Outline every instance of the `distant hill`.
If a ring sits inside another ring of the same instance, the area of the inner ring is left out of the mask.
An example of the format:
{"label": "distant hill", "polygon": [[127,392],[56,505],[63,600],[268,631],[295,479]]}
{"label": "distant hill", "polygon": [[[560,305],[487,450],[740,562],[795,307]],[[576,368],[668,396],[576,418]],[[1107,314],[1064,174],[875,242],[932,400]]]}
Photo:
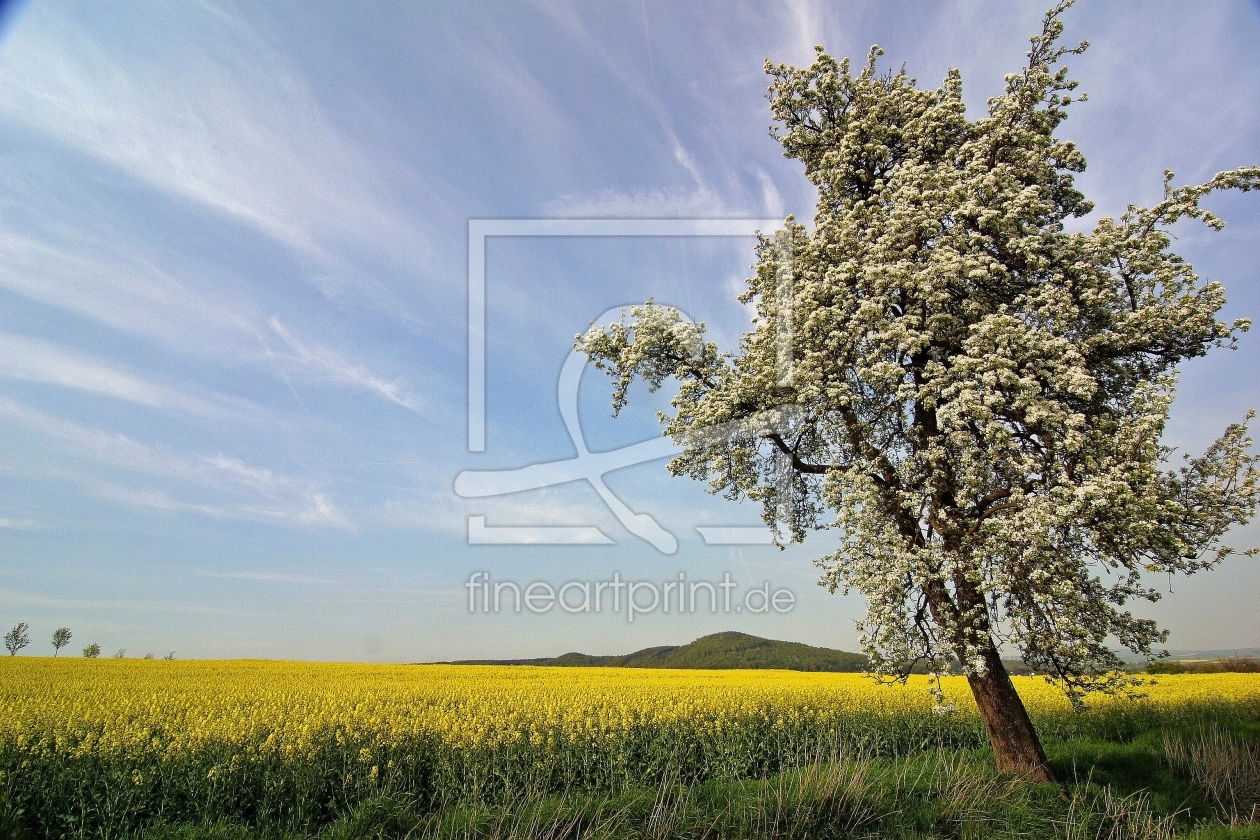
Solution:
{"label": "distant hill", "polygon": [[573,652],[552,658],[506,660],[465,660],[450,664],[481,664],[580,667],[607,667],[685,669],[776,669],[821,672],[859,672],[865,667],[866,659],[864,655],[790,642],[771,640],[737,632],[723,632],[700,638],[687,645],[651,647],[621,656],[599,656]]}
{"label": "distant hill", "polygon": [[[522,665],[562,667],[611,667],[712,670],[719,669],[775,669],[820,672],[861,672],[866,664],[866,657],[861,654],[811,646],[799,643],[771,640],[742,633],[730,631],[704,636],[687,645],[650,647],[626,655],[602,656],[572,652],[551,658],[493,660],[467,660],[445,663],[459,665]],[[1198,659],[1215,660],[1230,656],[1255,657],[1260,651],[1256,648],[1242,648],[1226,651],[1173,651],[1174,659],[1187,661]],[[1033,673],[1022,661],[1003,659],[1008,671],[1014,676]],[[911,672],[924,673],[924,667],[920,664]]]}

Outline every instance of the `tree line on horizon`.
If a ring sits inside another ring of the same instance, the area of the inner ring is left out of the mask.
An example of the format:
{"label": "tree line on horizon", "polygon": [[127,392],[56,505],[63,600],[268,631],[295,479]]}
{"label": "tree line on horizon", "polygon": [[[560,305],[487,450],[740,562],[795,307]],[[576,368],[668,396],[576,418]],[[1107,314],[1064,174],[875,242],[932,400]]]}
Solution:
{"label": "tree line on horizon", "polygon": [[[31,644],[29,623],[19,621],[4,637],[5,646],[10,656],[14,655]],[[74,635],[69,627],[59,627],[52,634],[51,643],[54,648],[54,659],[58,656],[62,648],[67,646]],[[82,658],[94,659],[100,657],[102,650],[100,643],[92,642],[82,649]],[[120,648],[113,654],[113,658],[126,658],[127,648]],[[171,651],[161,657],[164,661],[174,660],[176,651]],[[155,659],[154,653],[146,653],[143,659]]]}

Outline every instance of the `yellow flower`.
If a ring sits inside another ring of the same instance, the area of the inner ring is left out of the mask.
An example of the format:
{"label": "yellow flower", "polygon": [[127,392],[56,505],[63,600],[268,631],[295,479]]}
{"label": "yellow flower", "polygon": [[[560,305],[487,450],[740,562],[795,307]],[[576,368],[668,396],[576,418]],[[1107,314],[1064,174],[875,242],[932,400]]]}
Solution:
{"label": "yellow flower", "polygon": [[[102,665],[88,660],[2,658],[0,664],[0,779],[11,779],[17,772],[77,785],[73,772],[115,772],[139,787],[152,778],[180,778],[220,795],[263,774],[309,778],[314,774],[378,783],[383,768],[390,778],[439,769],[449,781],[509,777],[513,773],[575,773],[604,784],[621,783],[680,752],[711,763],[703,772],[739,774],[773,759],[801,760],[842,734],[852,744],[877,738],[894,745],[943,733],[948,743],[983,742],[984,735],[965,678],[944,678],[941,686],[958,713],[934,717],[925,677],[912,677],[906,686],[881,686],[860,675],[769,671],[685,671],[464,666],[394,666],[267,662],[168,662],[160,669],[125,660]],[[1067,727],[1135,721],[1144,727],[1183,720],[1198,708],[1229,704],[1241,712],[1260,714],[1260,674],[1170,675],[1147,687],[1145,700],[1096,699],[1087,715],[1076,716],[1059,690],[1040,679],[1015,678],[1035,722]]]}

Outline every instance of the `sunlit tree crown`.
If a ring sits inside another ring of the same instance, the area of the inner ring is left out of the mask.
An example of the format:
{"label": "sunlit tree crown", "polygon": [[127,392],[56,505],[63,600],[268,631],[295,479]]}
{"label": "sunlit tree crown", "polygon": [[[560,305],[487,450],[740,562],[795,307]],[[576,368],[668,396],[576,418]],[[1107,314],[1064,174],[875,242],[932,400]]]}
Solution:
{"label": "sunlit tree crown", "polygon": [[776,137],[819,191],[813,231],[795,223],[762,243],[744,301],[755,304],[757,317],[735,353],[725,355],[673,309],[649,303],[618,324],[594,327],[577,343],[617,380],[613,406],[619,410],[635,377],[657,387],[672,375],[682,383],[665,431],[686,447],[669,470],[708,481],[715,492],[757,500],[782,539],[801,540],[811,529],[830,529],[831,551],[820,560],[826,586],[864,594],[863,647],[883,674],[920,659],[940,669],[953,656],[972,673],[983,672],[992,641],[1014,646],[1034,668],[1057,675],[1075,698],[1086,687],[1114,689],[1124,685],[1109,639],[1146,656],[1166,633],[1124,609],[1132,599],[1157,600],[1142,574],[1189,573],[1210,567],[1233,550],[1220,542],[1228,528],[1254,515],[1258,490],[1245,422],[1230,426],[1205,454],[1170,467],[1171,451],[1161,441],[1181,361],[1233,343],[1248,321],[1220,322],[1225,293],[1170,250],[1168,227],[1184,217],[1223,227],[1199,202],[1213,190],[1260,188],[1260,167],[1223,172],[1204,185],[1175,188],[1169,171],[1162,202],[1099,220],[1090,231],[1064,224],[1093,210],[1072,180],[1086,165],[1080,149],[1056,135],[1076,87],[1059,60],[1082,49],[1057,46],[1062,27],[1056,9],[1032,44],[1027,63],[979,119],[968,120],[957,70],[936,90],[922,90],[903,72],[880,71],[876,47],[859,73],[819,49],[813,65],[800,69],[767,63]]}

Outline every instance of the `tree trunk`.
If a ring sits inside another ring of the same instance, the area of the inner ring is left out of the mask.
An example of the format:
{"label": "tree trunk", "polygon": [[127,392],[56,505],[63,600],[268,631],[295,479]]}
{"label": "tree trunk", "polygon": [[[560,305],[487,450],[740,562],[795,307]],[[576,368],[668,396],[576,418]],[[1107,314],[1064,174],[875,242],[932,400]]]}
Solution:
{"label": "tree trunk", "polygon": [[995,648],[991,645],[983,654],[988,671],[982,676],[968,676],[968,680],[993,746],[999,772],[1014,774],[1036,782],[1054,782],[1045,754],[1025,708]]}

